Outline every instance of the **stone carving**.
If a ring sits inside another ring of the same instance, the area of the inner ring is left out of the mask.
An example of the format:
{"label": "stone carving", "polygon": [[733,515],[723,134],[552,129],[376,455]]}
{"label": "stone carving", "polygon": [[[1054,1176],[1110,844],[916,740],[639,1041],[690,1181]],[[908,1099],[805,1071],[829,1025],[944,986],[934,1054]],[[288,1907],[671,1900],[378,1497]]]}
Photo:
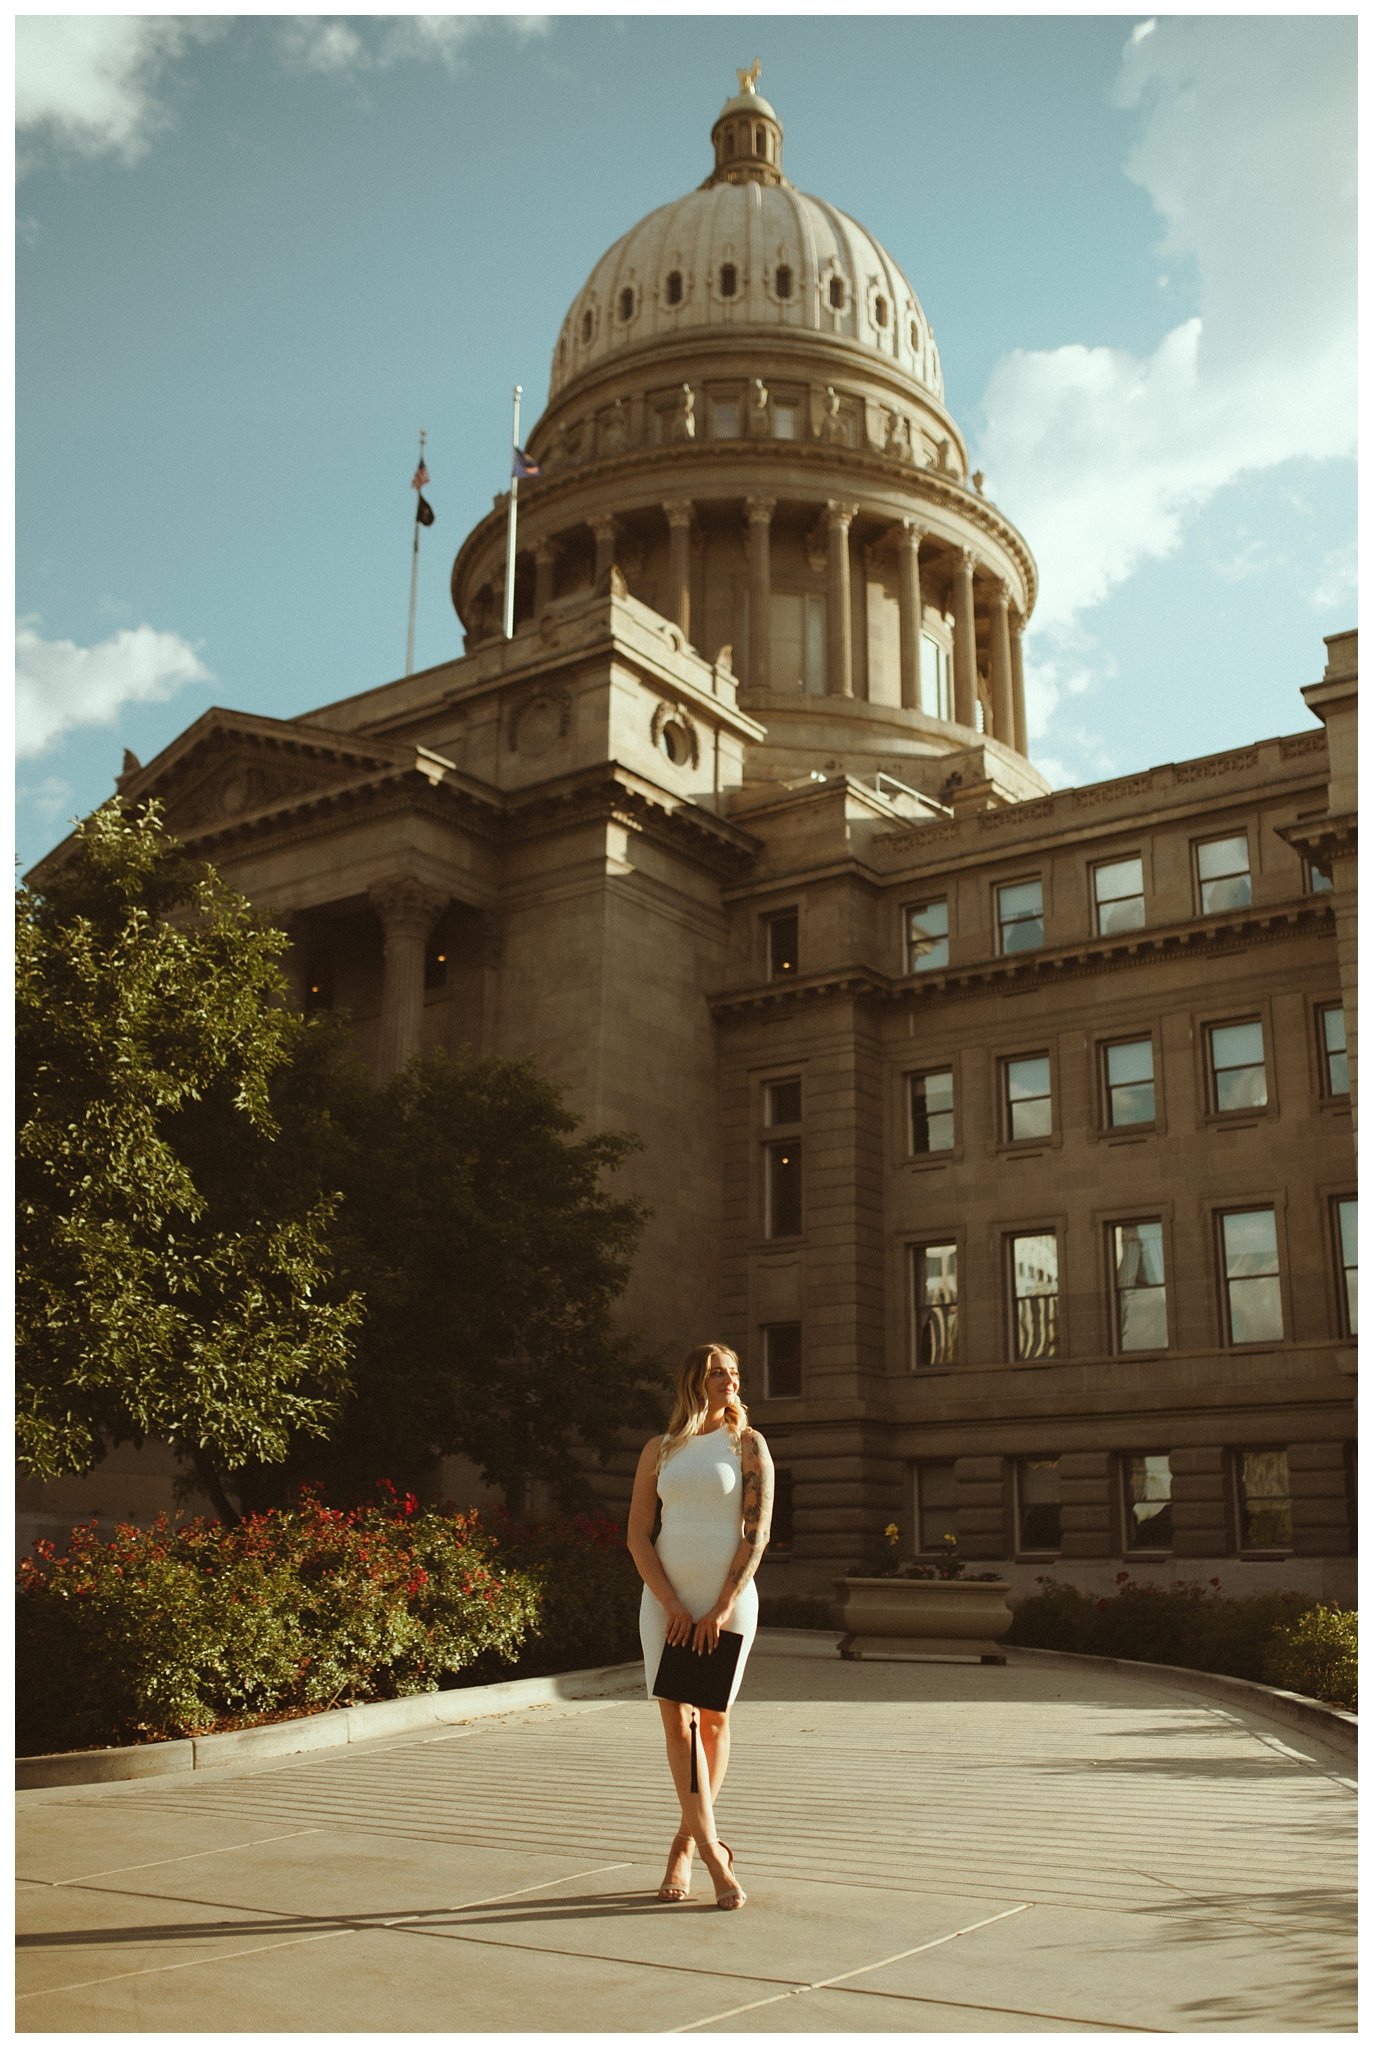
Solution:
{"label": "stone carving", "polygon": [[427,937],[438,914],[450,900],[447,896],[426,886],[413,876],[402,876],[374,885],[367,893],[382,922],[388,941],[407,932]]}
{"label": "stone carving", "polygon": [[1211,756],[1195,761],[1178,764],[1174,770],[1176,782],[1185,784],[1214,779],[1237,771],[1253,769],[1258,765],[1259,755],[1257,745],[1249,748]]}
{"label": "stone carving", "polygon": [[1088,809],[1117,800],[1132,800],[1148,793],[1154,781],[1152,770],[1140,774],[1078,789],[1072,792],[1074,808]]}
{"label": "stone carving", "polygon": [[1023,822],[1029,824],[1052,817],[1055,807],[1055,797],[1051,795],[977,813],[978,828],[983,831]]}
{"label": "stone carving", "polygon": [[1280,755],[1284,759],[1326,752],[1327,741],[1324,729],[1283,737],[1280,742]]}
{"label": "stone carving", "polygon": [[651,723],[651,736],[654,744],[677,766],[697,766],[700,758],[699,740],[694,724],[677,705],[663,700],[655,709]]}
{"label": "stone carving", "polygon": [[740,94],[755,94],[761,71],[761,61],[756,56],[751,66],[746,70],[736,69]]}
{"label": "stone carving", "polygon": [[770,395],[763,379],[759,377],[753,380],[750,402],[749,424],[750,432],[755,435],[766,436],[770,431]]}
{"label": "stone carving", "polygon": [[680,403],[672,421],[673,440],[682,441],[694,440],[696,435],[695,394],[690,383],[682,383]]}
{"label": "stone carving", "polygon": [[951,474],[953,466],[951,460],[951,441],[947,436],[939,441],[936,451],[934,467],[942,474]]}
{"label": "stone carving", "polygon": [[571,719],[571,699],[568,690],[560,687],[545,687],[516,705],[509,714],[508,743],[510,749],[528,758],[540,758],[554,749],[569,734]]}
{"label": "stone carving", "polygon": [[911,461],[911,440],[909,423],[904,415],[893,413],[887,415],[887,425],[885,443],[885,451],[895,459],[907,462]]}
{"label": "stone carving", "polygon": [[979,496],[984,495],[984,473],[979,470],[973,472],[971,480],[973,485]]}
{"label": "stone carving", "polygon": [[733,676],[733,656],[732,643],[726,643],[718,650],[713,666],[715,671],[723,675]]}
{"label": "stone carving", "polygon": [[846,438],[841,413],[841,401],[833,385],[825,388],[824,409],[820,425],[820,438],[829,444],[842,443]]}
{"label": "stone carving", "polygon": [[137,773],[141,768],[141,763],[136,755],[126,747],[123,752],[123,758],[121,770],[121,778]]}
{"label": "stone carving", "polygon": [[615,454],[623,452],[628,443],[628,424],[623,399],[617,396],[606,424],[606,444],[609,452]]}

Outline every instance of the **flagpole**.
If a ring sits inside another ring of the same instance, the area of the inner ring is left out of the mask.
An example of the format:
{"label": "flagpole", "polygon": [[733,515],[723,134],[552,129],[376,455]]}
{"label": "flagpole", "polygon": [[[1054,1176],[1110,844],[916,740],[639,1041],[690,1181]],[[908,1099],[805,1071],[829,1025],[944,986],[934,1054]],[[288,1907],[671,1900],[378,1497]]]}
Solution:
{"label": "flagpole", "polygon": [[513,421],[511,467],[509,494],[504,619],[504,637],[509,641],[513,636],[515,585],[517,490],[516,460],[514,451],[519,448],[521,386],[517,384],[513,387]]}
{"label": "flagpole", "polygon": [[[416,510],[414,526],[408,621],[405,675],[409,676],[414,671],[414,638],[416,610],[420,531],[419,507],[422,490],[417,486]],[[428,431],[421,428],[419,436],[419,460],[416,472],[417,478],[423,468],[425,443]]]}

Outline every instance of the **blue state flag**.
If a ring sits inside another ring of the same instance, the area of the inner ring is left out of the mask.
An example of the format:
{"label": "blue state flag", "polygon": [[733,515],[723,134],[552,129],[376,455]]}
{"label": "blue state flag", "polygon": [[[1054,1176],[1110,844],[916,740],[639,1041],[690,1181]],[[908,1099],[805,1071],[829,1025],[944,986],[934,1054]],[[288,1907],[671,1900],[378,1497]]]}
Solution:
{"label": "blue state flag", "polygon": [[513,452],[512,475],[517,478],[537,477],[540,473],[540,466],[520,446],[515,446]]}

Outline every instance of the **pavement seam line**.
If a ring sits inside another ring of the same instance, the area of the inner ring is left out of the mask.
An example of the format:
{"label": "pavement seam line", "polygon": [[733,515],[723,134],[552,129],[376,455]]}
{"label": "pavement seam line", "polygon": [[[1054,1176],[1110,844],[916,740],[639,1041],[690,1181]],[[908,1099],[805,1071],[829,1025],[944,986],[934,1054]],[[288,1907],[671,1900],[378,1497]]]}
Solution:
{"label": "pavement seam line", "polygon": [[311,1834],[329,1831],[328,1824],[323,1824],[291,1830],[283,1834],[236,1843],[174,1857],[165,1857],[134,1865],[116,1866],[97,1872],[84,1872],[69,1878],[57,1880],[33,1880],[54,1889],[88,1883],[100,1878],[137,1872],[191,1860],[265,1846]]}
{"label": "pavement seam line", "polygon": [[[59,1995],[152,1974],[163,1974],[223,1961],[234,1962],[244,1957],[281,1948],[308,1944],[348,1934],[387,1930],[429,1911],[460,1911],[496,1903],[593,1875],[633,1867],[626,1862],[565,1875],[514,1891],[446,1907],[421,1909],[416,1914],[369,1925],[351,1922],[341,1926],[261,1944],[249,1949],[238,1949],[227,1955],[208,1955],[137,1970],[116,1972],[100,1978],[62,1986],[51,1986],[16,1994],[16,2002],[49,1995]],[[238,1910],[272,1911],[267,1908]]]}
{"label": "pavement seam line", "polygon": [[803,1984],[786,1991],[670,2030],[675,2033],[694,2031],[704,2026],[713,2025],[755,2009],[820,1990],[835,1988],[858,1976],[933,1949],[959,1937],[1031,1909],[1031,1902],[1025,1902],[914,1947],[829,1979]]}

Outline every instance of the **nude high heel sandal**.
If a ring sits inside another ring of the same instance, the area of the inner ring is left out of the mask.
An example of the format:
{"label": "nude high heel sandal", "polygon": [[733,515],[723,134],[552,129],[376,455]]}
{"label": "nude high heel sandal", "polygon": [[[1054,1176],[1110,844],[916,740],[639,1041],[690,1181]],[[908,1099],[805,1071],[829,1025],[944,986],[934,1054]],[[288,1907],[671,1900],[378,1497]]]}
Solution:
{"label": "nude high heel sandal", "polygon": [[[674,1838],[670,1849],[667,1869],[657,1895],[659,1900],[666,1903],[681,1903],[689,1897],[693,1838],[688,1834],[680,1831]],[[674,1869],[683,1856],[686,1860],[685,1882],[681,1885],[671,1882]]]}
{"label": "nude high heel sandal", "polygon": [[[746,1904],[747,1896],[734,1874],[733,1852],[728,1844],[720,1839],[718,1846],[727,1861],[727,1882],[723,1889],[716,1883],[716,1907],[721,1910],[738,1910]],[[711,1882],[715,1882],[713,1870]]]}

